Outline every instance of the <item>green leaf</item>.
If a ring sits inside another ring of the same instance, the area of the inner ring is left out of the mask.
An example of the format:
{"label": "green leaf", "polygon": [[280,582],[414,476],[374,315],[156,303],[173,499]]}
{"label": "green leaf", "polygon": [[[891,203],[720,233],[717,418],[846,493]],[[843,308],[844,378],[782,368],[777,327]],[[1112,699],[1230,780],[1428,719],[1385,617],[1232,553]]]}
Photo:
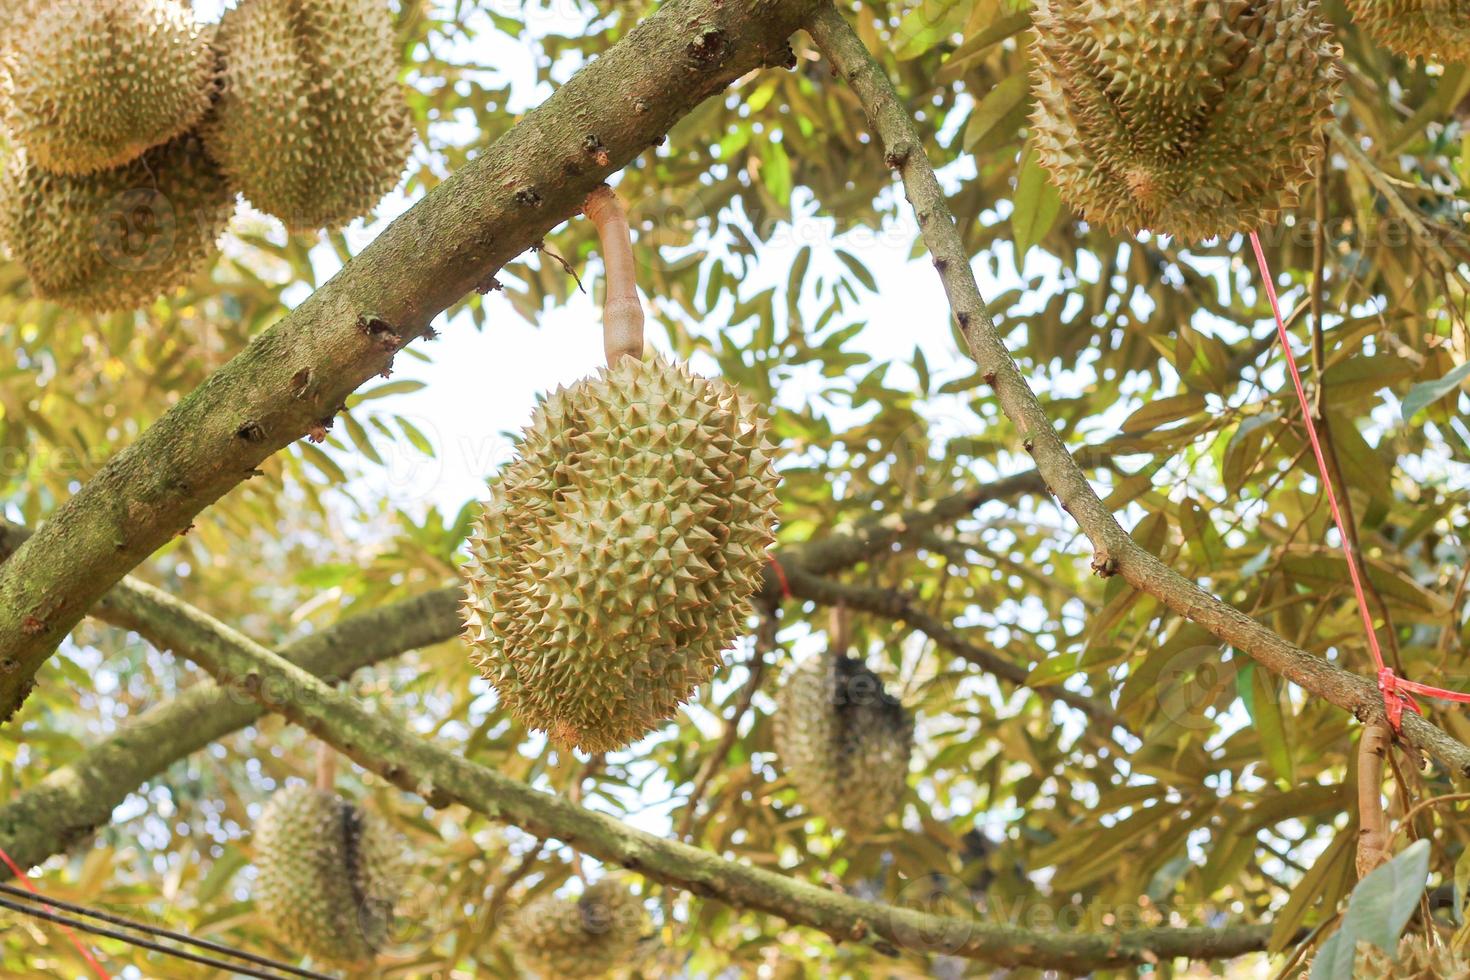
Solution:
{"label": "green leaf", "polygon": [[1288,732],[1281,702],[1282,689],[1269,672],[1257,669],[1254,662],[1245,665],[1237,676],[1237,683],[1252,693],[1246,704],[1267,761],[1279,779],[1290,785],[1296,782],[1293,756],[1288,739]]}
{"label": "green leaf", "polygon": [[383,465],[383,460],[372,443],[368,434],[361,424],[351,414],[343,412],[340,417],[349,437],[358,450],[369,459],[379,465]]}
{"label": "green leaf", "polygon": [[1412,387],[1402,402],[1402,415],[1405,421],[1411,421],[1415,415],[1430,405],[1461,387],[1470,376],[1470,362],[1460,365],[1439,379],[1418,384]]}
{"label": "green leaf", "polygon": [[426,387],[426,383],[422,381],[405,379],[390,381],[367,390],[359,392],[349,397],[346,402],[348,409],[366,401],[401,394],[416,392]]}
{"label": "green leaf", "polygon": [[984,137],[1014,110],[1023,105],[1029,93],[1029,79],[1025,72],[1017,72],[999,83],[984,97],[972,112],[966,124],[963,143],[966,152],[973,152]]}
{"label": "green leaf", "polygon": [[1122,432],[1131,434],[1152,431],[1164,425],[1186,418],[1204,410],[1206,406],[1204,396],[1191,392],[1148,401],[1125,420],[1122,427]]}
{"label": "green leaf", "polygon": [[1064,654],[1044,660],[1029,672],[1025,682],[1026,687],[1042,687],[1058,684],[1077,673],[1078,669],[1078,657],[1074,654]]}
{"label": "green leaf", "polygon": [[849,269],[865,288],[871,292],[877,292],[877,284],[871,273],[864,264],[845,250],[837,249],[835,254]]}
{"label": "green leaf", "polygon": [[782,143],[768,141],[762,145],[760,176],[765,187],[781,206],[789,206],[793,178],[790,160]]}
{"label": "green leaf", "polygon": [[1033,152],[1029,147],[1022,159],[1011,221],[1014,237],[1014,261],[1018,274],[1023,270],[1026,256],[1031,248],[1040,243],[1051,230],[1061,209],[1061,199]]}

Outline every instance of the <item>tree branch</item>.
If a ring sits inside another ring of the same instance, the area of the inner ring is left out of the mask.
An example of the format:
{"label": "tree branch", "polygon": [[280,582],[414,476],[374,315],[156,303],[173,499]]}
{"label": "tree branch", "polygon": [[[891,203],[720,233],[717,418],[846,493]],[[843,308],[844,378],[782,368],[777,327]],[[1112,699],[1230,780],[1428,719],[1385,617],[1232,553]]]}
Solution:
{"label": "tree branch", "polygon": [[0,568],[0,721],[8,720],[28,695],[37,669],[103,593],[233,486],[250,477],[264,459],[333,417],[356,386],[389,368],[398,349],[427,333],[431,320],[579,209],[590,191],[642,153],[696,105],[753,69],[794,63],[787,41],[814,0],[675,0],[665,4],[474,160],[428,194],[300,306],[264,333],[109,462]]}
{"label": "tree branch", "polygon": [[[864,611],[905,623],[929,637],[941,648],[979,667],[1000,679],[1022,687],[1027,686],[1029,671],[994,650],[974,643],[945,623],[926,612],[899,591],[844,583],[812,574],[802,565],[784,565],[793,596],[829,605],[844,604],[851,609]],[[1127,725],[1108,704],[1068,690],[1060,685],[1049,685],[1032,689],[1039,696],[1056,700],[1082,711],[1094,720],[1112,728],[1127,729]]]}
{"label": "tree branch", "polygon": [[947,918],[840,895],[806,882],[729,861],[691,846],[634,829],[609,816],[583,808],[562,797],[549,795],[411,735],[380,714],[366,712],[355,700],[219,622],[159,590],[142,585],[114,595],[118,611],[155,645],[192,659],[226,688],[243,690],[386,780],[439,808],[457,802],[484,815],[513,824],[536,837],[554,838],[580,851],[666,884],[740,908],[765,912],[824,931],[839,941],[872,942],[881,948],[936,951],[1002,965],[1026,965],[1079,973],[1180,957],[1223,958],[1263,949],[1271,933],[1268,926],[1250,925],[1224,929],[1158,928],[1099,934],[1044,933],[959,918]]}
{"label": "tree branch", "polygon": [[[174,762],[253,722],[266,713],[255,700],[241,692],[205,682],[152,709],[0,807],[0,846],[25,868],[40,864],[110,821],[113,810],[143,783],[164,771]],[[350,616],[329,628],[283,647],[280,656],[328,682],[343,680],[359,668],[458,636],[461,628],[457,605],[462,592],[457,586],[439,589],[399,603]],[[133,579],[124,579],[96,610],[97,614],[129,629],[126,611],[141,602]],[[0,524],[0,552],[13,529]],[[111,601],[114,593],[125,596],[120,602]],[[0,881],[10,874],[0,869]]]}
{"label": "tree branch", "polygon": [[[1011,357],[986,308],[952,215],[914,123],[887,77],[838,10],[825,2],[815,12],[808,27],[817,45],[857,95],[891,163],[900,173],[921,232],[972,356],[994,390],[1002,410],[1017,428],[1043,479],[1095,547],[1094,568],[1103,577],[1121,573],[1130,584],[1254,658],[1262,666],[1368,722],[1384,718],[1383,701],[1373,680],[1344,670],[1306,652],[1189,581],[1133,541],[1093,489]],[[1470,748],[1417,715],[1409,714],[1402,724],[1407,741],[1440,760],[1460,777],[1470,777]]]}

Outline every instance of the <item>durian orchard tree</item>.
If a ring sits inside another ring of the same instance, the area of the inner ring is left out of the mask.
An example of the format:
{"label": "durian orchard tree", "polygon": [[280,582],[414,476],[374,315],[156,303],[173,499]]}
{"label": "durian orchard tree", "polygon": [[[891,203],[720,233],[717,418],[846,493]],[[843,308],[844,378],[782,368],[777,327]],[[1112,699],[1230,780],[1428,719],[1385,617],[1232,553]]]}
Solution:
{"label": "durian orchard tree", "polygon": [[[906,976],[1185,975],[1463,976],[1470,717],[1443,701],[1388,719],[1349,571],[1361,565],[1369,624],[1396,676],[1463,691],[1469,682],[1470,473],[1467,195],[1470,13],[1431,0],[901,0],[749,0],[481,5],[452,0],[242,0],[226,14],[169,0],[8,1],[0,41],[6,168],[0,191],[0,717],[0,846],[47,894],[338,976]],[[363,491],[404,455],[446,453],[403,409],[440,336],[542,321],[577,298],[584,279],[608,310],[608,369],[547,398],[493,487],[449,507],[398,508]],[[901,271],[874,261],[873,232],[907,241],[948,305],[953,346],[906,353],[912,323],[869,314]],[[73,977],[91,969],[56,926],[0,910],[0,974]],[[1345,529],[1345,557],[1246,232],[1256,230],[1273,271]],[[113,975],[218,975],[114,940],[84,937]],[[485,51],[530,50],[535,79],[500,72]],[[608,182],[629,213],[630,234],[597,210]],[[628,320],[642,293],[649,353]]]}

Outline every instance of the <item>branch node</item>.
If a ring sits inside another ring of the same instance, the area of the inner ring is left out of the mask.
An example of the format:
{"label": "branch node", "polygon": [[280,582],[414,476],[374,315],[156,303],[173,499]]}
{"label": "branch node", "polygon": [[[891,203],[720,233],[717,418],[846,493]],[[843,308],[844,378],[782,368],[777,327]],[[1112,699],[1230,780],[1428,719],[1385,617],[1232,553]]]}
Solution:
{"label": "branch node", "polygon": [[403,344],[403,340],[396,328],[381,317],[372,313],[362,313],[357,319],[357,326],[359,331],[374,341],[385,350],[396,350]]}
{"label": "branch node", "polygon": [[[913,149],[910,143],[905,141],[897,144],[885,155],[884,161],[886,166],[892,170],[900,170],[908,160]],[[925,219],[921,217],[921,221]]]}
{"label": "branch node", "polygon": [[291,378],[291,389],[293,397],[299,399],[305,397],[312,377],[311,367],[302,367]]}
{"label": "branch node", "polygon": [[707,68],[723,63],[730,53],[726,34],[722,29],[710,28],[705,30],[693,41],[688,46],[688,53],[699,67]]}
{"label": "branch node", "polygon": [[610,155],[599,137],[594,134],[587,134],[583,140],[583,148],[586,153],[592,156],[600,168],[610,166]]}
{"label": "branch node", "polygon": [[491,275],[477,285],[476,290],[480,295],[485,295],[491,292],[504,289],[503,284],[493,275]]}
{"label": "branch node", "polygon": [[236,430],[236,437],[252,443],[258,443],[266,440],[266,430],[256,421],[247,421]]}
{"label": "branch node", "polygon": [[1105,579],[1115,576],[1120,569],[1116,560],[1104,554],[1100,553],[1094,557],[1091,567],[1097,576]]}
{"label": "branch node", "polygon": [[996,373],[993,371],[986,371],[983,375],[983,380],[990,386],[994,387],[996,383],[997,377]]}
{"label": "branch node", "polygon": [[523,188],[516,191],[514,199],[517,204],[524,207],[539,207],[543,200],[539,192],[532,188]]}

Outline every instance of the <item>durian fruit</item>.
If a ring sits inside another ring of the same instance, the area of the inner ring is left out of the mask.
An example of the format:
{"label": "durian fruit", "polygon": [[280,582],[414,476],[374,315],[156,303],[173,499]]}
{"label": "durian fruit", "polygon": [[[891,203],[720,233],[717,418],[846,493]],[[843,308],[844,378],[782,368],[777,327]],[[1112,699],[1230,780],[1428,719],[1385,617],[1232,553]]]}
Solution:
{"label": "durian fruit", "polygon": [[5,124],[15,142],[24,147],[33,164],[56,174],[82,174],[118,167],[196,127],[209,108],[215,77],[215,56],[188,3],[177,0],[23,0],[6,23],[0,56]]}
{"label": "durian fruit", "polygon": [[789,675],[777,697],[773,737],[779,762],[807,809],[859,838],[877,830],[899,804],[904,794],[914,735],[914,721],[897,699],[886,693],[880,678],[856,659],[828,652],[808,659]]}
{"label": "durian fruit", "polygon": [[642,934],[645,916],[641,901],[621,882],[606,877],[587,887],[579,898],[569,899],[548,896],[531,903],[516,913],[510,931],[519,961],[545,980],[577,980],[604,976],[620,967],[629,965]]}
{"label": "durian fruit", "polygon": [[760,584],[773,536],[776,480],[765,425],[750,403],[721,381],[706,380],[653,354],[648,360],[620,356],[616,365],[549,396],[534,414],[519,454],[495,485],[471,535],[463,616],[475,666],[497,687],[502,702],[524,725],[545,731],[559,745],[596,753],[624,747],[670,717],[719,666],[723,651],[741,631],[750,596]]}
{"label": "durian fruit", "polygon": [[1442,61],[1470,61],[1470,6],[1460,0],[1348,0],[1348,6],[1355,20],[1378,43],[1391,50],[1409,57],[1424,57]]}
{"label": "durian fruit", "polygon": [[274,933],[287,947],[328,963],[351,967],[369,963],[389,938],[395,900],[401,890],[406,870],[401,842],[381,818],[325,790],[296,784],[279,790],[269,799],[253,832],[257,872],[255,902]]}
{"label": "durian fruit", "polygon": [[1035,7],[1033,140],[1040,162],[1048,169],[1064,200],[1090,222],[1114,232],[1147,230],[1195,241],[1256,229],[1273,221],[1281,209],[1296,205],[1298,188],[1311,176],[1322,152],[1321,131],[1330,118],[1338,87],[1338,51],[1312,0],[1040,0]]}
{"label": "durian fruit", "polygon": [[209,150],[253,207],[280,218],[291,231],[339,227],[368,214],[402,177],[415,133],[403,90],[397,79],[399,57],[387,0],[243,0],[221,20],[217,42],[223,63],[222,92],[206,134]]}
{"label": "durian fruit", "polygon": [[217,243],[233,213],[235,197],[219,168],[205,153],[198,137],[188,133],[119,168],[82,175],[53,175],[35,164],[24,149],[13,152],[0,185],[0,236],[11,258],[25,270],[39,296],[85,312],[104,312],[142,307],[161,294],[189,282],[217,254]]}
{"label": "durian fruit", "polygon": [[1442,944],[1431,947],[1422,935],[1416,934],[1402,938],[1395,958],[1375,945],[1365,942],[1359,942],[1352,976],[1358,980],[1463,980],[1470,977],[1470,962]]}

